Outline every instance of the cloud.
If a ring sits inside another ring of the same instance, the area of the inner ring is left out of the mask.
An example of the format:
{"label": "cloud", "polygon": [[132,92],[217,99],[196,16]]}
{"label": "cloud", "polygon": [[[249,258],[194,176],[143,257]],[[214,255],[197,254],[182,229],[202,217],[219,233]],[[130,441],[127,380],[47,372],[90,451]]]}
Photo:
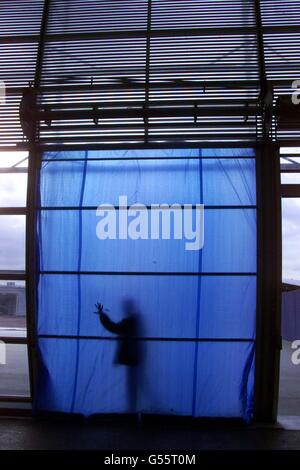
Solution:
{"label": "cloud", "polygon": [[[0,270],[25,270],[25,216],[15,215],[6,215],[1,217],[0,232]],[[1,198],[1,191],[0,196]]]}
{"label": "cloud", "polygon": [[[19,215],[0,215],[0,270],[25,270],[25,216]],[[23,207],[26,205],[27,173],[2,173],[0,176],[0,207]],[[5,168],[15,165],[28,155],[24,152],[0,152],[1,166]],[[21,166],[27,165],[25,161]]]}

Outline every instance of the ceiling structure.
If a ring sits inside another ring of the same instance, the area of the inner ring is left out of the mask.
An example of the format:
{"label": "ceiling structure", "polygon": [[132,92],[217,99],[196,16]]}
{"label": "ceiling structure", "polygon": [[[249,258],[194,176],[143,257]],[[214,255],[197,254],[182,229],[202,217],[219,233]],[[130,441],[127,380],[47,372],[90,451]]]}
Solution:
{"label": "ceiling structure", "polygon": [[200,145],[248,144],[268,138],[289,146],[298,145],[300,138],[300,128],[277,122],[276,113],[278,98],[283,95],[291,96],[293,80],[300,79],[300,18],[298,14],[298,0],[279,1],[260,0],[134,0],[104,1],[90,0],[13,0],[0,3],[0,41],[2,52],[0,60],[0,78],[6,85],[6,103],[0,105],[0,150],[23,150],[29,147],[20,125],[19,108],[23,90],[34,84],[39,94],[39,108],[35,118],[39,124],[38,143],[47,148],[71,147],[163,145],[178,144]]}

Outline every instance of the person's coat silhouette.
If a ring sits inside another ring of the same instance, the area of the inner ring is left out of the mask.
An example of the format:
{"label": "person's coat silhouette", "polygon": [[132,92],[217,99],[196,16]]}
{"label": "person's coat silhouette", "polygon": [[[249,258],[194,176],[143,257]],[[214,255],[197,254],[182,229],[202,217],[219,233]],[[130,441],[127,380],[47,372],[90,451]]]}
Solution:
{"label": "person's coat silhouette", "polygon": [[125,316],[120,322],[113,322],[104,311],[104,307],[99,303],[96,304],[97,312],[101,323],[106,330],[119,336],[117,350],[115,358],[115,364],[127,366],[127,384],[129,411],[132,412],[136,412],[137,402],[137,397],[138,377],[137,370],[141,361],[140,340],[139,342],[140,331],[139,316],[136,310],[134,303],[131,299],[125,299],[123,302],[123,308]]}

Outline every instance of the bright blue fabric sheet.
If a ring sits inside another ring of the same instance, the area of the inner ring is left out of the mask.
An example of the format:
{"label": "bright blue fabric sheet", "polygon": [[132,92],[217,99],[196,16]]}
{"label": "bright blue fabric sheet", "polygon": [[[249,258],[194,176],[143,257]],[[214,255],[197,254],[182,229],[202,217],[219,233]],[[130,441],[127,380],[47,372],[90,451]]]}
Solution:
{"label": "bright blue fabric sheet", "polygon": [[[188,415],[199,417],[239,417],[249,420],[252,414],[253,378],[255,342],[256,290],[256,198],[255,153],[252,149],[175,149],[169,150],[155,150],[46,152],[43,157],[40,190],[41,208],[38,224],[40,260],[37,329],[40,364],[35,407],[39,410],[84,414],[137,412]],[[184,240],[99,240],[96,236],[97,218],[95,208],[101,204],[117,205],[119,195],[127,195],[128,204],[205,204],[205,242],[201,251],[185,251]],[[102,302],[115,322],[123,319],[122,300],[131,297],[140,315],[142,327],[139,333],[143,359],[135,374],[136,396],[134,409],[129,407],[128,367],[114,362],[118,338],[105,330],[94,313],[96,301]]]}

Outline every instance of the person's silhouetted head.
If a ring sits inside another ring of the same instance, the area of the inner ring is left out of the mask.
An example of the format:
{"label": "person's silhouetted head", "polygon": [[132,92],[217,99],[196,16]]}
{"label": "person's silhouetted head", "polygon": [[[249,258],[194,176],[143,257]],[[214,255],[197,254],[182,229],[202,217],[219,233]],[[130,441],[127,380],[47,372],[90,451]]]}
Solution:
{"label": "person's silhouetted head", "polygon": [[127,297],[122,300],[123,311],[126,317],[128,317],[136,314],[137,313],[136,310],[135,302],[131,298]]}

